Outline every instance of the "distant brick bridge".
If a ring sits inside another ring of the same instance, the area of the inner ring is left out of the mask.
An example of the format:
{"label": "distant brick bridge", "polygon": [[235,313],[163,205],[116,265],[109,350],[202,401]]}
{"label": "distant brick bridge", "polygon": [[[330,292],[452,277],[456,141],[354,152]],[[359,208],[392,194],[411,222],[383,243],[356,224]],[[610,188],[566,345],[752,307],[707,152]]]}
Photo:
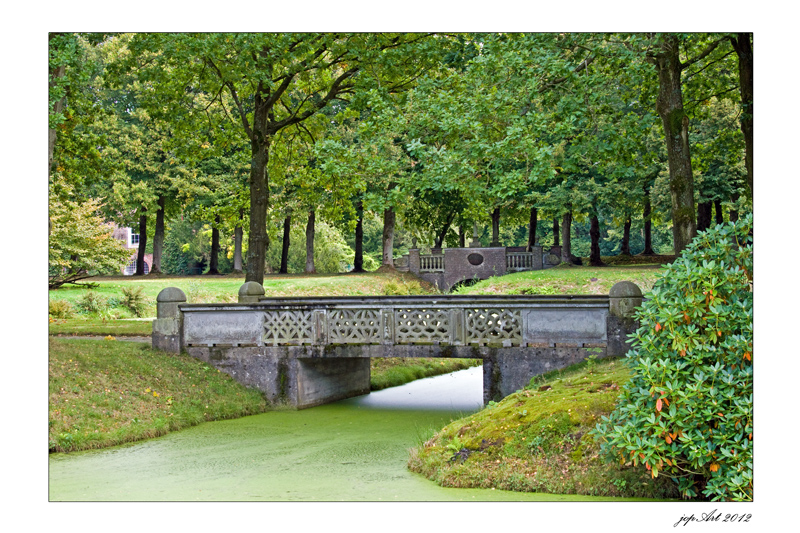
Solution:
{"label": "distant brick bridge", "polygon": [[166,288],[157,296],[158,316],[153,325],[152,346],[175,353],[184,351],[227,373],[241,383],[261,390],[270,401],[282,401],[297,407],[308,407],[370,392],[370,357],[451,357],[483,359],[484,402],[499,399],[525,386],[533,376],[579,362],[592,353],[601,357],[623,355],[627,349],[626,338],[637,327],[631,315],[642,300],[642,293],[634,283],[622,282],[614,286],[608,296],[441,296],[265,298],[262,286],[249,281],[240,288],[238,304],[187,304],[185,294],[178,288]]}

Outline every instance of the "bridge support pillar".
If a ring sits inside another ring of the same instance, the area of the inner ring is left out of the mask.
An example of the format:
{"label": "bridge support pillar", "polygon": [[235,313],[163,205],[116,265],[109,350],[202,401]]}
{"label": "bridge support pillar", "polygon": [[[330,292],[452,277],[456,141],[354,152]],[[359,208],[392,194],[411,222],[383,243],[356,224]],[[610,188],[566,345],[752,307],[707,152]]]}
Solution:
{"label": "bridge support pillar", "polygon": [[609,314],[607,318],[607,348],[609,356],[624,356],[631,347],[628,336],[636,331],[640,323],[634,319],[635,310],[643,303],[643,296],[640,288],[634,283],[627,281],[623,281],[614,285],[609,292]]}
{"label": "bridge support pillar", "polygon": [[181,290],[174,287],[169,287],[162,290],[157,296],[157,318],[153,323],[151,339],[153,348],[173,353],[180,353],[183,345],[183,316],[177,305],[186,302],[186,294]]}
{"label": "bridge support pillar", "polygon": [[370,390],[370,358],[339,358],[333,359],[315,358],[313,359],[298,359],[294,360],[297,366],[296,377],[296,390],[295,397],[291,403],[299,408],[306,408],[360,395],[368,394]]}
{"label": "bridge support pillar", "polygon": [[370,389],[370,357],[321,357],[317,347],[301,346],[222,346],[189,346],[185,348],[188,354],[228,374],[241,384],[260,390],[271,403],[288,405],[298,408],[307,408],[369,393]]}
{"label": "bridge support pillar", "polygon": [[484,390],[484,405],[491,401],[497,401],[527,386],[532,378],[538,375],[579,363],[593,354],[603,358],[607,353],[604,347],[589,347],[573,345],[557,345],[552,347],[540,347],[489,349],[483,356]]}

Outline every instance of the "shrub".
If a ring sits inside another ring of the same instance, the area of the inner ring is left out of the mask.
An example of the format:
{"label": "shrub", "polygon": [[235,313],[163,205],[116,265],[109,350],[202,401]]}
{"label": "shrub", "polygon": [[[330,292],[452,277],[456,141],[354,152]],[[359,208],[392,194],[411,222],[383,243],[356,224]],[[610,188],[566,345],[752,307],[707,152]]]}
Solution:
{"label": "shrub", "polygon": [[703,496],[715,500],[752,501],[753,382],[752,214],[735,223],[729,223],[699,234],[674,263],[668,266],[637,314],[640,326],[634,335],[633,347],[626,356],[634,376],[621,393],[615,410],[596,427],[595,434],[607,455],[625,464],[643,465],[654,479],[660,474],[672,477],[684,498]]}
{"label": "shrub", "polygon": [[384,295],[389,296],[421,295],[426,293],[419,283],[409,283],[401,279],[388,281],[384,286],[383,291]]}
{"label": "shrub", "polygon": [[95,313],[102,313],[108,310],[108,300],[91,290],[85,293],[77,302],[78,307],[84,314]]}
{"label": "shrub", "polygon": [[140,286],[134,286],[130,287],[123,287],[122,290],[124,298],[122,302],[123,306],[127,308],[137,317],[142,317],[146,306],[145,296],[143,294],[143,288]]}
{"label": "shrub", "polygon": [[49,300],[49,316],[58,319],[65,319],[70,318],[74,315],[74,311],[70,303],[66,301],[60,300]]}

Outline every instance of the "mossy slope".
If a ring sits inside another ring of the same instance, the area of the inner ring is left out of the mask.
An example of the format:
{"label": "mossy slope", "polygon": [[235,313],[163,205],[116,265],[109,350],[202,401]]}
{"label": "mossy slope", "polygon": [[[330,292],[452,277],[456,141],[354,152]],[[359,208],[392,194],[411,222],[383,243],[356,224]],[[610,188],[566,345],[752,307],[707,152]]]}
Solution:
{"label": "mossy slope", "polygon": [[601,418],[612,411],[621,386],[630,378],[629,371],[619,359],[583,362],[566,370],[534,378],[529,386],[470,416],[454,421],[410,454],[409,468],[446,487],[472,487],[548,493],[645,498],[673,498],[678,494],[671,480],[662,478],[653,480],[645,472],[605,463],[599,455],[599,447],[589,433]]}

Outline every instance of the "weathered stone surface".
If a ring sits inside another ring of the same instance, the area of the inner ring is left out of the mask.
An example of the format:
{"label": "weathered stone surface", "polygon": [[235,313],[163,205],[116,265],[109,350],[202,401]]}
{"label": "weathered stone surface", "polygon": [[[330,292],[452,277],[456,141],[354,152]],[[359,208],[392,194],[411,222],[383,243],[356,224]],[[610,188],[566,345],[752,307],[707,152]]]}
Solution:
{"label": "weathered stone surface", "polygon": [[[486,279],[492,276],[504,275],[506,271],[506,253],[505,248],[446,248],[444,252],[445,271],[444,276],[444,290],[448,290],[461,281],[472,279]],[[478,264],[472,264],[469,259],[471,257],[476,258],[479,255],[482,259]]]}
{"label": "weathered stone surface", "polygon": [[635,284],[629,281],[622,281],[614,285],[609,292],[609,309],[611,314],[618,317],[628,317],[632,316],[636,308],[642,305],[643,296],[640,288]]}
{"label": "weathered stone surface", "polygon": [[174,318],[167,318],[165,319],[157,319],[153,321],[153,327],[151,337],[152,348],[174,353],[180,353],[182,344],[182,333],[181,320]]}
{"label": "weathered stone surface", "polygon": [[183,316],[178,306],[186,302],[186,297],[183,291],[174,287],[168,287],[159,292],[156,299],[157,303],[157,318],[153,323],[153,330],[151,336],[151,340],[153,348],[173,353],[180,353],[183,343]]}
{"label": "weathered stone surface", "polygon": [[200,312],[188,313],[184,320],[184,341],[187,345],[194,344],[257,345],[264,345],[264,312],[255,311],[222,310],[218,312]]}
{"label": "weathered stone surface", "polygon": [[187,301],[185,293],[181,289],[173,287],[168,287],[159,292],[156,299],[157,305],[157,314],[158,318],[179,318],[179,314],[178,305]]}
{"label": "weathered stone surface", "polygon": [[564,343],[569,342],[578,344],[605,341],[607,337],[607,326],[606,321],[608,313],[607,308],[573,308],[540,308],[526,310],[524,320],[525,326],[524,341],[531,343]]}
{"label": "weathered stone surface", "polygon": [[609,314],[608,319],[607,336],[608,334],[607,345],[607,351],[610,356],[624,356],[632,346],[627,336],[634,332],[639,326],[639,322],[632,318],[622,318]]}
{"label": "weathered stone surface", "polygon": [[580,362],[590,355],[596,355],[604,358],[607,354],[603,348],[587,348],[575,346],[557,346],[547,348],[507,348],[503,349],[491,348],[483,348],[484,398],[484,403],[491,401],[498,401],[504,397],[526,386],[532,377],[554,370],[560,369]]}
{"label": "weathered stone surface", "polygon": [[265,295],[265,291],[262,285],[254,281],[248,281],[241,286],[238,292],[238,299],[239,303],[256,303]]}
{"label": "weathered stone surface", "polygon": [[294,404],[299,408],[309,407],[369,393],[370,389],[370,359],[359,358],[319,359],[299,358],[295,360],[297,365],[297,396]]}

